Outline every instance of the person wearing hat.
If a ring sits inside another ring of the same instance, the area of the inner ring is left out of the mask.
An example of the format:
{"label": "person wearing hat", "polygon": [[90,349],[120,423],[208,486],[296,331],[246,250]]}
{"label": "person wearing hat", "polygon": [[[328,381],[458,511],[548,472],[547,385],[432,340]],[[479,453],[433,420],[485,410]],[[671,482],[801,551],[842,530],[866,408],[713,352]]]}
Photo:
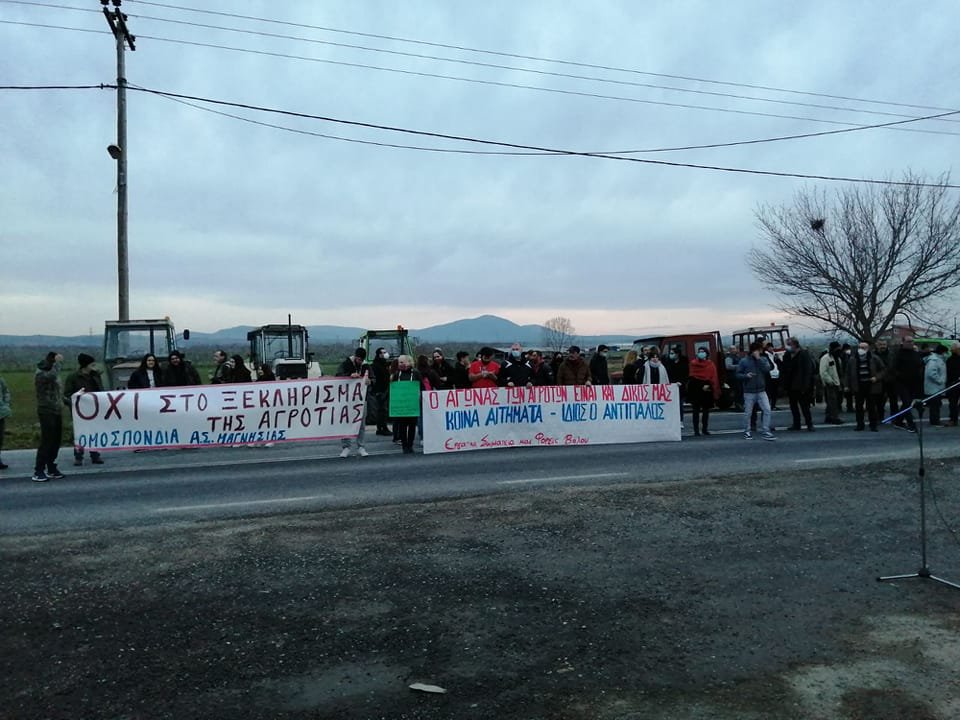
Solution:
{"label": "person wearing hat", "polygon": [[479,353],[479,358],[471,363],[468,369],[468,378],[473,388],[495,388],[498,384],[498,378],[500,370],[500,365],[492,360],[495,350],[490,347],[483,347]]}
{"label": "person wearing hat", "polygon": [[[67,377],[64,384],[63,403],[69,408],[71,404],[71,397],[78,392],[99,392],[103,390],[101,378],[101,371],[96,367],[94,358],[87,353],[80,353],[77,358],[78,364],[78,369]],[[79,466],[83,465],[84,451],[84,446],[74,445],[74,465]],[[91,451],[90,456],[92,464],[104,464],[100,454],[96,451]]]}
{"label": "person wearing hat", "polygon": [[40,441],[36,455],[34,473],[31,479],[36,482],[45,482],[51,479],[61,479],[65,476],[58,469],[57,460],[62,434],[63,389],[59,373],[61,369],[63,358],[59,352],[51,351],[37,365],[34,378],[40,433]]}
{"label": "person wearing hat", "polygon": [[820,358],[819,367],[819,374],[824,390],[824,397],[826,406],[825,423],[832,424],[843,424],[843,420],[839,416],[842,398],[841,374],[841,344],[836,341],[832,341],[827,352]]}
{"label": "person wearing hat", "polygon": [[607,356],[609,350],[608,346],[604,344],[599,344],[589,363],[592,382],[598,385],[604,385],[611,384],[610,380]]}
{"label": "person wearing hat", "polygon": [[581,355],[581,351],[578,346],[574,345],[568,349],[566,358],[560,364],[556,374],[557,385],[565,386],[574,385],[592,385],[592,377],[590,367],[583,359]]}

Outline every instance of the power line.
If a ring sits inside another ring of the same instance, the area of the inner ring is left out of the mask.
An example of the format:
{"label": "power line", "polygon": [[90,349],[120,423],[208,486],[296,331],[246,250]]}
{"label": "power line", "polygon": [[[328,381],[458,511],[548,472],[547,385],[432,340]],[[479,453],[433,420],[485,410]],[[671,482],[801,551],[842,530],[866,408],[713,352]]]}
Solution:
{"label": "power line", "polygon": [[[685,109],[705,110],[724,113],[760,117],[794,120],[851,127],[857,127],[857,123],[804,116],[800,116],[664,101],[660,101],[624,96],[546,87],[444,74],[402,69],[376,65],[335,60],[224,45],[213,43],[159,37],[144,34],[137,36],[142,39],[281,58],[300,60],[345,67],[374,70],[402,75],[451,80],[506,88],[531,90],[548,93]],[[908,132],[943,135],[960,135],[960,132],[914,128],[896,128],[892,129]]]}
{"label": "power line", "polygon": [[390,41],[504,57],[626,73],[703,83],[831,99],[943,112],[948,112],[955,109],[933,106],[871,99],[770,86],[640,70],[636,69],[500,51],[372,33],[348,30],[334,27],[307,24],[219,11],[215,11],[143,0],[137,0],[138,5],[150,6],[279,25]]}
{"label": "power line", "polygon": [[[532,90],[542,92],[686,109],[702,110],[759,117],[796,120],[856,128],[863,127],[852,122],[802,116],[798,116],[664,101],[546,87],[433,73],[342,61],[239,47],[146,35],[139,35],[140,39],[260,55],[265,56],[314,62],[339,66],[374,70],[405,75],[449,80],[516,89]],[[953,131],[898,127],[902,122],[876,125],[902,132],[955,136],[960,134]],[[0,20],[0,24],[8,24],[96,33],[103,31],[54,25]],[[940,115],[908,118],[912,121],[919,120],[939,119],[955,112],[949,109]]]}
{"label": "power line", "polygon": [[[237,28],[180,20],[133,14],[139,20],[151,21],[279,39],[296,41],[410,58],[431,60],[492,69],[610,84],[734,99],[836,111],[869,114],[900,118],[915,118],[907,114],[777,99],[730,93],[702,90],[577,74],[550,71],[419,53],[406,52],[355,44],[334,42],[326,40]],[[956,120],[945,120],[945,122],[960,122]]]}
{"label": "power line", "polygon": [[[368,145],[442,153],[480,155],[521,156],[558,156],[562,153],[532,151],[483,151],[442,148],[385,143],[331,135],[263,122],[230,113],[220,111],[168,96],[167,99],[204,111],[257,125],[298,134]],[[616,155],[645,154],[755,144],[854,132],[888,126],[894,123],[882,124],[796,135],[705,145],[665,148],[612,151],[591,151],[591,154]],[[932,119],[943,116],[935,115],[914,120],[895,121],[899,123],[914,122],[921,119]]]}
{"label": "power line", "polygon": [[[537,152],[515,151],[473,151],[458,149],[406,145],[357,139],[314,132],[258,121],[242,116],[215,110],[165,95],[167,99],[204,111],[257,125],[294,133],[330,139],[384,147],[446,153],[519,156],[526,155],[562,155],[566,153],[535,151]],[[850,133],[939,118],[950,115],[960,114],[960,111],[945,113],[900,121],[818,132],[712,144],[611,151],[589,151],[588,154],[609,155],[622,155],[656,153],[758,144]],[[101,84],[95,85],[0,86],[0,90],[64,90],[87,89],[109,89],[115,86]],[[129,86],[140,90],[149,91],[144,87],[130,84]]]}
{"label": "power line", "polygon": [[960,190],[960,185],[938,184],[819,175],[777,171],[760,170],[658,160],[569,150],[492,140],[357,121],[215,99],[142,87],[132,87],[128,89],[161,96],[269,113],[333,123],[412,135],[523,150],[572,156],[604,159],[653,165],[708,170],[756,175],[900,186],[940,187]]}

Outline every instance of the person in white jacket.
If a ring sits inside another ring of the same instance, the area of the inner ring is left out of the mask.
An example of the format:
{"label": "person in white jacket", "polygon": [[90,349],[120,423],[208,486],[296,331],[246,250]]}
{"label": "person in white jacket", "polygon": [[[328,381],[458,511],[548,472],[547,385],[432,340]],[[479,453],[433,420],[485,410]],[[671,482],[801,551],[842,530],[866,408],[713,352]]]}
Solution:
{"label": "person in white jacket", "polygon": [[[946,386],[946,364],[943,356],[946,352],[946,348],[942,344],[936,343],[933,351],[924,357],[924,395],[928,397],[942,392]],[[941,413],[942,395],[928,401],[929,415],[929,424],[933,426],[941,426]]]}

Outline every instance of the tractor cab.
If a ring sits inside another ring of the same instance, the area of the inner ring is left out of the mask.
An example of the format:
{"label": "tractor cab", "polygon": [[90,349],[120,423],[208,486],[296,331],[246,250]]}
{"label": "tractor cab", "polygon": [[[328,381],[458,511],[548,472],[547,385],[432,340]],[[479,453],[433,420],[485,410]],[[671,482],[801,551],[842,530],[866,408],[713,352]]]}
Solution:
{"label": "tractor cab", "polygon": [[319,365],[313,358],[308,349],[308,332],[305,326],[288,323],[265,325],[248,332],[247,337],[250,344],[250,356],[251,371],[254,376],[262,365],[267,365],[273,372],[277,380],[300,379],[318,377],[322,374]]}
{"label": "tractor cab", "polygon": [[732,334],[732,344],[744,353],[748,352],[750,345],[757,341],[765,343],[769,342],[773,344],[773,350],[778,358],[782,358],[785,351],[787,342],[790,336],[789,325],[777,325],[772,323],[768,326],[752,327],[736,331]]}
{"label": "tractor cab", "polygon": [[[105,326],[103,352],[106,389],[125,389],[132,374],[139,366],[145,354],[154,354],[160,362],[165,362],[170,353],[177,348],[177,335],[173,324],[169,318],[157,319],[122,321],[106,321]],[[182,337],[189,340],[189,330],[185,330]]]}
{"label": "tractor cab", "polygon": [[394,330],[367,330],[358,341],[358,346],[364,348],[367,353],[368,361],[372,361],[375,351],[381,347],[389,352],[392,359],[402,355],[412,355],[413,350],[409,338],[409,331],[399,324]]}

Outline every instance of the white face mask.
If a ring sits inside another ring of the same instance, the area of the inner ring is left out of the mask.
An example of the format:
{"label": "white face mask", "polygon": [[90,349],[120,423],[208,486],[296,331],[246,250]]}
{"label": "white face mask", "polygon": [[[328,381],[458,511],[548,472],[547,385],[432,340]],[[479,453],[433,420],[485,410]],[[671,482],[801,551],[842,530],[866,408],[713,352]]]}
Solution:
{"label": "white face mask", "polygon": [[382,355],[383,359],[386,360],[390,358],[390,356],[389,352],[383,352]]}
{"label": "white face mask", "polygon": [[865,357],[867,353],[867,350],[863,349],[858,349],[858,355],[862,357]]}
{"label": "white face mask", "polygon": [[697,357],[702,360],[705,360],[707,357],[707,353],[701,351],[697,353]]}
{"label": "white face mask", "polygon": [[520,357],[521,355],[521,351],[519,350],[511,350],[511,357],[515,358],[515,359]]}
{"label": "white face mask", "polygon": [[650,359],[649,364],[653,367],[658,367],[660,364],[659,360],[655,359]]}

